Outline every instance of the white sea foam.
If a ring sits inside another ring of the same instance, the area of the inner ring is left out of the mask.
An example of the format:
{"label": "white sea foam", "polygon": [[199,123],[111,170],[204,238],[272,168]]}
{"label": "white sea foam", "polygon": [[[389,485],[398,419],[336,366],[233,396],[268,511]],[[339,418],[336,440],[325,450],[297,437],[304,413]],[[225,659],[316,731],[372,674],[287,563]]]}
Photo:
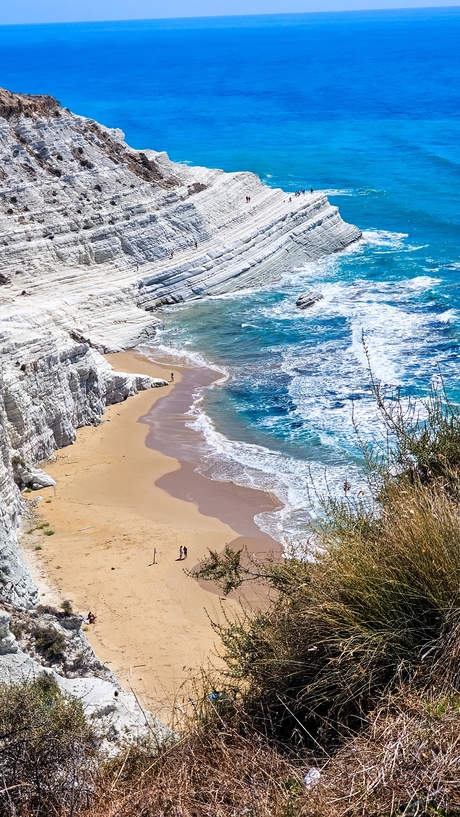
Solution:
{"label": "white sea foam", "polygon": [[154,344],[146,342],[138,347],[140,351],[147,355],[152,359],[160,363],[166,362],[167,363],[174,362],[178,365],[187,366],[202,367],[207,366],[206,360],[201,354],[183,346],[180,348],[166,342],[162,341],[162,333],[159,331],[158,336],[159,342]]}
{"label": "white sea foam", "polygon": [[[367,282],[355,282],[355,285],[328,284],[322,288],[324,299],[316,305],[317,313],[324,319],[342,317],[349,328],[340,341],[323,339],[319,334],[317,343],[286,350],[283,356],[283,370],[291,376],[290,394],[296,404],[296,412],[319,430],[323,441],[333,439],[340,448],[344,443],[344,437],[351,437],[353,432],[352,407],[359,426],[370,432],[376,428],[375,409],[370,398],[368,369],[370,363],[374,378],[384,384],[398,387],[420,373],[426,365],[426,377],[429,383],[433,363],[427,358],[427,350],[436,343],[435,319],[430,320],[423,312],[411,311],[405,307],[406,281],[390,293],[396,303],[388,304],[383,298],[388,297],[388,285],[381,284],[373,286]],[[330,429],[338,431],[331,439]]]}
{"label": "white sea foam", "polygon": [[451,323],[458,319],[458,312],[452,308],[438,315],[437,319],[443,323]]}
{"label": "white sea foam", "polygon": [[320,191],[329,196],[353,196],[357,195],[356,191],[352,189],[327,189]]}
{"label": "white sea foam", "polygon": [[438,285],[441,281],[441,279],[432,277],[427,275],[417,276],[407,281],[407,287],[414,290],[418,289],[422,290],[428,288]]}
{"label": "white sea foam", "polygon": [[[278,341],[263,362],[263,372],[254,374],[267,379],[282,372],[288,376],[288,390],[292,403],[288,419],[292,424],[294,440],[297,426],[309,430],[316,443],[309,444],[310,460],[295,458],[276,450],[279,419],[275,416],[260,417],[258,429],[273,434],[274,449],[228,438],[216,427],[206,412],[205,390],[196,394],[189,422],[204,442],[199,470],[209,477],[275,493],[285,505],[281,510],[257,517],[258,525],[287,546],[304,535],[313,511],[310,503],[312,479],[320,492],[341,493],[345,479],[352,483],[354,492],[365,489],[365,481],[356,462],[355,422],[365,440],[382,440],[382,428],[369,386],[368,355],[375,379],[385,384],[397,387],[421,378],[427,384],[434,373],[434,355],[443,327],[458,317],[453,309],[436,316],[418,305],[418,294],[438,286],[440,279],[428,274],[387,281],[365,277],[349,282],[343,279],[343,264],[350,264],[349,255],[358,259],[355,269],[358,275],[368,256],[414,250],[404,233],[366,230],[362,240],[337,256],[326,257],[283,276],[282,280],[262,288],[269,293],[283,293],[285,297],[272,299],[262,306],[259,297],[253,311],[244,300],[255,293],[251,289],[214,297],[208,300],[244,301],[245,315],[240,328],[249,330],[262,327],[261,320],[287,333],[286,346]],[[189,348],[177,350],[167,345],[174,335],[166,332],[160,348],[164,354],[194,365],[217,366]],[[302,313],[295,305],[297,293],[312,286],[318,287],[324,297],[311,308]],[[293,326],[297,333],[304,320],[306,340],[289,345],[289,333]],[[224,377],[231,377],[233,372],[220,366]],[[339,334],[328,329],[341,325]],[[363,348],[363,334],[367,351]]]}
{"label": "white sea foam", "polygon": [[369,244],[389,245],[395,248],[398,246],[402,246],[402,240],[407,238],[409,234],[382,230],[364,230],[362,234],[362,241],[363,241]]}
{"label": "white sea foam", "polygon": [[333,494],[340,491],[346,478],[351,482],[354,492],[365,489],[365,482],[355,466],[345,464],[329,468],[326,476],[324,466],[319,463],[297,459],[259,445],[231,440],[217,430],[207,414],[200,409],[199,398],[190,411],[190,421],[188,425],[204,438],[206,445],[198,470],[207,477],[221,481],[232,481],[240,485],[273,493],[284,503],[284,507],[276,512],[259,514],[256,518],[259,527],[285,546],[292,546],[296,540],[307,535],[308,525],[314,515],[314,490],[326,494],[329,489]]}

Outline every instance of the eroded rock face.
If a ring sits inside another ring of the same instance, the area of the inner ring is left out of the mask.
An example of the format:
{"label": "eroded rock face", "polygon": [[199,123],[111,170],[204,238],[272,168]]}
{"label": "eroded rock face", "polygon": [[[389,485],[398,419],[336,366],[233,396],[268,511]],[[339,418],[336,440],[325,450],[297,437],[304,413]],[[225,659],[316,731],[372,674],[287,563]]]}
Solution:
{"label": "eroded rock face", "polygon": [[273,280],[300,264],[345,247],[360,237],[360,230],[344,222],[323,193],[307,194],[290,199],[283,191],[268,188],[252,173],[230,173],[172,163],[164,152],[136,151],[125,144],[123,133],[69,112],[51,97],[15,94],[0,89],[0,552],[0,597],[28,606],[36,603],[36,591],[16,549],[15,532],[20,506],[19,486],[44,484],[47,475],[34,473],[34,464],[74,441],[77,427],[99,422],[106,406],[165,381],[114,372],[101,354],[127,348],[151,333],[157,319],[151,313],[157,306],[214,293],[221,293]]}
{"label": "eroded rock face", "polygon": [[7,611],[0,609],[0,655],[14,654],[18,652],[18,646],[14,635],[10,632],[9,627],[11,616]]}
{"label": "eroded rock face", "polygon": [[0,116],[7,118],[20,115],[35,117],[40,115],[51,116],[59,116],[60,104],[53,97],[46,95],[36,95],[16,94],[4,89],[0,88]]}
{"label": "eroded rock face", "polygon": [[53,98],[24,96],[0,92],[0,270],[20,291],[32,294],[56,280],[75,294],[86,283],[91,298],[98,297],[92,288],[103,286],[111,293],[117,287],[131,284],[130,300],[137,305],[152,305],[208,292],[219,292],[270,279],[300,263],[340,249],[359,237],[360,231],[344,222],[322,193],[302,195],[291,200],[283,191],[266,188],[252,173],[229,173],[172,163],[164,153],[131,150],[124,142],[122,131],[110,129],[61,108]]}

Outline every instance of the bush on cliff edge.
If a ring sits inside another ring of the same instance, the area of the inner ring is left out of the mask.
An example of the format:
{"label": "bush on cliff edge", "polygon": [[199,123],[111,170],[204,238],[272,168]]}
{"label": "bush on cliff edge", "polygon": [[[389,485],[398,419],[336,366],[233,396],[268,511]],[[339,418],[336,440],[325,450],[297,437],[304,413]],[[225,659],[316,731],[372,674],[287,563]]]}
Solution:
{"label": "bush on cliff edge", "polygon": [[88,804],[92,792],[94,771],[98,757],[98,736],[85,716],[82,702],[78,699],[62,694],[56,682],[50,675],[43,675],[34,680],[0,685],[0,815],[7,817],[48,817],[65,813],[70,816],[80,812]]}

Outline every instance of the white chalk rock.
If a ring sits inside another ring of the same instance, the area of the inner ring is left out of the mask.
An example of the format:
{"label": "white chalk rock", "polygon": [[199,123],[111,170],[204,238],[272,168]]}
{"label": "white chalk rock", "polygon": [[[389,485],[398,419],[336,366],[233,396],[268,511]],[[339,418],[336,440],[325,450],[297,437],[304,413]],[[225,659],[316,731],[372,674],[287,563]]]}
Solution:
{"label": "white chalk rock", "polygon": [[43,488],[55,486],[55,481],[41,469],[31,467],[26,465],[19,461],[15,462],[13,459],[13,465],[16,481],[20,488],[28,487],[34,490],[39,490]]}
{"label": "white chalk rock", "polygon": [[9,630],[9,625],[11,617],[9,613],[0,609],[0,655],[13,654],[18,653],[18,646],[15,637]]}

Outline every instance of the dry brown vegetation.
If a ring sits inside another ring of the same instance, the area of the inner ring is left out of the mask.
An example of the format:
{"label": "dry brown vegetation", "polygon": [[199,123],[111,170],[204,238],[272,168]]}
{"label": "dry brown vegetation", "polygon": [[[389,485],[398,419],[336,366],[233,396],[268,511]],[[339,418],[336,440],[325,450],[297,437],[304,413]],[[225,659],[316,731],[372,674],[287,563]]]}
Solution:
{"label": "dry brown vegetation", "polygon": [[245,733],[218,720],[211,725],[199,726],[192,729],[174,746],[157,754],[131,748],[105,767],[100,799],[90,817],[161,817],[231,817],[238,815],[269,817],[276,815],[291,817],[299,814],[302,801],[306,803],[304,787],[302,781],[302,766],[287,759],[252,729]]}
{"label": "dry brown vegetation", "polygon": [[445,815],[451,817],[460,814],[460,698],[451,695],[446,697],[417,696],[408,691],[386,701],[372,717],[368,728],[351,741],[346,742],[334,758],[326,765],[322,778],[309,797],[310,814],[332,817],[362,817],[400,815]]}

